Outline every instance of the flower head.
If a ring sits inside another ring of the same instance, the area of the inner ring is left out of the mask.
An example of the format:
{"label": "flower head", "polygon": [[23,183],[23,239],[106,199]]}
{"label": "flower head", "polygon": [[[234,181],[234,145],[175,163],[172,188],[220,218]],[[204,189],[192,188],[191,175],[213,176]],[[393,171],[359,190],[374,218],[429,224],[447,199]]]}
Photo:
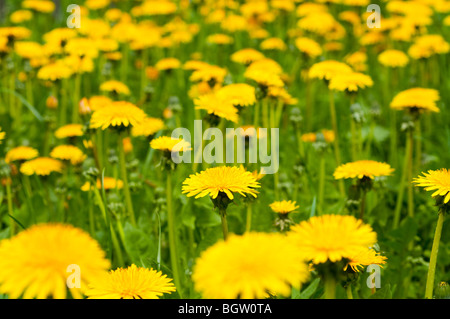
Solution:
{"label": "flower head", "polygon": [[83,135],[84,134],[83,129],[83,125],[79,124],[67,124],[57,129],[54,134],[56,138],[61,139],[67,138],[70,137],[78,137]]}
{"label": "flower head", "polygon": [[234,62],[247,65],[255,61],[265,58],[264,54],[254,49],[250,48],[246,48],[238,51],[237,51],[231,55],[231,60]]}
{"label": "flower head", "polygon": [[202,95],[194,100],[195,108],[200,109],[207,110],[208,114],[212,114],[218,117],[237,123],[239,118],[238,114],[238,110],[226,96],[215,93],[210,93],[208,94]]}
{"label": "flower head", "polygon": [[51,151],[50,156],[57,159],[62,160],[70,161],[71,165],[76,165],[81,163],[85,160],[87,156],[84,154],[82,150],[75,146],[71,145],[61,145],[56,147]]}
{"label": "flower head", "polygon": [[251,232],[242,236],[232,235],[225,241],[220,241],[203,252],[196,261],[192,276],[196,290],[200,292],[204,298],[217,298],[224,299],[239,298],[244,299],[268,297],[268,292],[288,296],[292,286],[297,288],[309,278],[309,271],[304,261],[296,252],[296,247],[287,240],[285,236],[278,234],[261,233]]}
{"label": "flower head", "polygon": [[24,161],[32,159],[37,157],[39,154],[38,150],[28,146],[18,146],[8,151],[5,156],[5,161],[6,163],[10,163],[16,161]]}
{"label": "flower head", "polygon": [[440,196],[444,198],[443,199],[444,204],[449,203],[450,199],[450,170],[444,168],[439,170],[430,170],[426,173],[421,173],[424,175],[418,177],[413,180],[413,184],[414,183],[418,186],[424,187],[426,191],[434,191],[431,197],[436,197]]}
{"label": "flower head", "polygon": [[103,91],[108,92],[112,92],[117,94],[130,95],[130,91],[127,85],[119,81],[113,80],[108,80],[110,81],[103,82],[100,86],[100,90]]}
{"label": "flower head", "polygon": [[80,270],[81,289],[71,288],[71,292],[74,297],[81,297],[81,293],[86,289],[87,283],[106,272],[110,266],[110,262],[106,258],[99,244],[84,231],[71,225],[55,224],[39,224],[30,227],[11,238],[0,241],[0,292],[7,294],[14,299],[23,295],[24,299],[34,298],[43,299],[49,297],[60,299],[66,298],[69,266],[78,266]]}
{"label": "flower head", "polygon": [[378,59],[378,60],[382,65],[393,68],[402,67],[406,66],[408,64],[409,60],[408,56],[402,51],[398,50],[386,50],[379,54]]}
{"label": "flower head", "polygon": [[283,214],[287,214],[294,211],[300,207],[298,206],[296,206],[296,202],[294,201],[283,200],[281,201],[276,201],[269,205],[272,210],[276,213]]}
{"label": "flower head", "polygon": [[240,167],[235,167],[221,166],[219,167],[209,168],[199,173],[190,175],[183,183],[182,192],[189,197],[195,196],[195,199],[209,195],[212,199],[216,199],[219,193],[225,193],[230,200],[234,200],[234,193],[238,193],[245,197],[248,194],[256,198],[257,196],[257,192],[254,188],[259,188],[260,186],[253,174]]}
{"label": "flower head", "polygon": [[309,38],[305,37],[300,37],[295,40],[295,44],[299,51],[305,54],[309,57],[314,58],[321,55],[323,51],[320,45],[315,41]]}
{"label": "flower head", "polygon": [[92,128],[100,128],[103,130],[109,127],[124,127],[135,126],[141,124],[147,116],[144,111],[135,105],[131,103],[123,101],[117,101],[112,103],[108,106],[99,109],[94,112],[91,117],[90,126]]}
{"label": "flower head", "polygon": [[439,108],[437,107],[436,103],[439,99],[439,93],[436,89],[422,88],[412,88],[400,92],[394,97],[390,104],[390,107],[397,110],[414,109],[421,111],[440,112]]}
{"label": "flower head", "polygon": [[42,176],[49,176],[52,172],[56,172],[61,173],[63,168],[63,163],[59,160],[48,157],[39,157],[34,159],[29,160],[23,163],[20,168],[20,172],[26,175],[34,175],[34,174]]}
{"label": "flower head", "polygon": [[347,73],[338,74],[331,78],[329,85],[329,89],[333,90],[351,92],[356,92],[367,87],[373,86],[373,81],[370,76],[362,73],[356,72],[351,72]]}
{"label": "flower head", "polygon": [[303,221],[299,224],[292,226],[290,231],[287,236],[297,245],[299,254],[303,255],[307,260],[311,260],[315,264],[324,263],[328,261],[335,262],[345,259],[349,259],[356,254],[362,249],[367,248],[376,243],[377,236],[370,226],[366,224],[361,220],[349,215],[323,215],[311,217],[308,221]]}
{"label": "flower head", "polygon": [[318,62],[311,66],[309,73],[309,78],[316,78],[325,80],[329,80],[333,77],[340,74],[353,72],[352,71],[351,67],[344,63],[338,61],[332,60],[325,60],[327,61]]}
{"label": "flower head", "polygon": [[85,294],[89,299],[157,299],[165,293],[170,293],[176,290],[170,278],[158,271],[137,266],[133,264],[126,268],[119,268],[111,271],[103,276],[97,278],[90,283],[88,289]]}
{"label": "flower head", "polygon": [[361,179],[365,177],[367,178],[374,179],[375,177],[388,176],[395,170],[388,164],[371,160],[361,160],[359,161],[351,162],[344,164],[340,165],[335,171],[333,175],[335,179],[352,178],[356,178]]}
{"label": "flower head", "polygon": [[179,152],[191,150],[191,146],[190,143],[181,138],[174,138],[167,136],[162,136],[152,140],[150,143],[151,148],[158,150],[170,152]]}
{"label": "flower head", "polygon": [[164,128],[165,126],[164,121],[158,118],[148,117],[146,117],[141,123],[133,127],[131,132],[133,136],[149,136],[153,135]]}
{"label": "flower head", "polygon": [[378,252],[371,248],[362,248],[352,256],[348,259],[350,259],[347,265],[345,266],[344,271],[349,267],[355,272],[359,272],[361,268],[371,265],[378,265],[382,267],[381,265],[386,263],[386,257],[379,254]]}
{"label": "flower head", "polygon": [[252,105],[256,102],[255,89],[254,87],[245,83],[237,83],[235,84],[230,84],[225,86],[221,88],[216,92],[217,96],[221,99],[230,101],[233,106],[238,107],[238,106],[242,107]]}

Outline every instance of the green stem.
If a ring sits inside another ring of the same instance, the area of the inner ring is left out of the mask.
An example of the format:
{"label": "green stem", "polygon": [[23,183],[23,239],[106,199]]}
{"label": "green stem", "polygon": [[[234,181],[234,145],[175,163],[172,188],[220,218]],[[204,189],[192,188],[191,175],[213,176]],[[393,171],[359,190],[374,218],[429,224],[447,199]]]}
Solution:
{"label": "green stem", "polygon": [[439,213],[439,215],[435,232],[432,249],[430,257],[429,267],[428,272],[426,286],[425,299],[433,299],[433,292],[435,275],[437,258],[440,240],[444,221],[445,217],[445,212],[441,210]]}
{"label": "green stem", "polygon": [[336,297],[336,282],[335,278],[331,275],[327,273],[324,279],[324,289],[325,293],[324,295],[325,299],[335,299]]}
{"label": "green stem", "polygon": [[362,220],[363,220],[365,209],[366,204],[367,192],[364,190],[362,190],[362,193],[360,207],[360,214],[359,218]]}
{"label": "green stem", "polygon": [[325,175],[325,157],[323,152],[322,151],[320,155],[319,176],[318,199],[317,208],[319,214],[323,214],[323,207],[324,195]]}
{"label": "green stem", "polygon": [[413,133],[411,129],[407,133],[405,153],[402,173],[400,183],[397,199],[397,201],[394,213],[394,218],[393,227],[394,229],[398,227],[400,219],[400,215],[403,202],[404,193],[406,181],[409,176],[409,169],[411,161],[412,149],[412,139]]}
{"label": "green stem", "polygon": [[7,200],[8,209],[8,213],[11,217],[10,218],[11,221],[10,226],[11,237],[13,237],[16,233],[16,224],[12,217],[14,216],[13,209],[12,195],[11,188],[11,183],[8,179],[5,184],[6,184]]}
{"label": "green stem", "polygon": [[136,222],[133,207],[130,190],[129,187],[126,166],[125,155],[123,143],[123,139],[125,138],[124,133],[119,134],[119,142],[118,140],[119,148],[119,156],[121,172],[121,176],[123,181],[123,187],[127,208],[130,219],[131,222],[133,226],[136,226]]}
{"label": "green stem", "polygon": [[[336,161],[336,166],[340,166],[341,164],[341,159],[339,143],[339,139],[337,121],[336,109],[335,105],[334,96],[334,92],[331,90],[329,90],[329,103],[331,120],[332,124],[332,128],[335,135],[334,144],[335,157]],[[341,178],[338,182],[339,188],[341,195],[345,196],[345,192],[343,180]]]}
{"label": "green stem", "polygon": [[228,236],[228,225],[226,217],[226,209],[221,209],[219,212],[221,219],[222,224],[222,228],[224,239],[225,240],[227,240]]}
{"label": "green stem", "polygon": [[181,291],[180,274],[178,264],[178,260],[177,247],[175,218],[173,209],[172,188],[172,172],[168,170],[167,177],[166,193],[167,207],[168,225],[169,235],[170,255],[172,270],[176,287],[179,294],[182,299]]}
{"label": "green stem", "polygon": [[247,204],[247,211],[246,228],[246,232],[249,232],[251,230],[252,214],[252,206],[249,202],[249,204]]}
{"label": "green stem", "polygon": [[348,284],[348,286],[346,288],[347,298],[349,299],[353,299],[352,289],[350,284]]}

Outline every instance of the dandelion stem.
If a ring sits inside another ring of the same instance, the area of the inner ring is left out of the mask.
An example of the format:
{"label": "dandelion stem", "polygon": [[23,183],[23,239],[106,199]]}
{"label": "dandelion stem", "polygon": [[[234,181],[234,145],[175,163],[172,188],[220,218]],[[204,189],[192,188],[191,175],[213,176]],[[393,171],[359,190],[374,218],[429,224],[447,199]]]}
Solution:
{"label": "dandelion stem", "polygon": [[443,225],[445,217],[445,212],[442,210],[440,210],[434,237],[430,259],[428,272],[426,286],[425,299],[433,299],[433,292],[435,276],[436,265],[438,252],[440,241]]}
{"label": "dandelion stem", "polygon": [[222,225],[223,237],[224,235],[224,240],[227,240],[228,236],[228,225],[226,217],[226,209],[220,209],[219,213],[221,217]]}
{"label": "dandelion stem", "polygon": [[[341,165],[341,159],[339,143],[338,129],[337,122],[337,118],[335,105],[334,98],[334,94],[332,90],[329,90],[329,99],[330,113],[332,124],[332,128],[334,132],[335,136],[334,143],[334,149],[335,153],[336,165],[337,166]],[[339,180],[338,184],[341,195],[345,196],[345,192],[343,180]]]}
{"label": "dandelion stem", "polygon": [[347,298],[349,299],[353,299],[352,289],[350,283],[346,288]]}
{"label": "dandelion stem", "polygon": [[407,135],[405,153],[402,173],[401,177],[399,190],[398,193],[396,206],[394,214],[394,218],[393,227],[394,229],[398,227],[400,219],[400,215],[403,202],[404,193],[406,180],[408,177],[409,166],[411,165],[412,145],[412,130],[408,130]]}
{"label": "dandelion stem", "polygon": [[177,243],[176,238],[175,218],[173,209],[172,192],[172,172],[169,170],[167,174],[166,194],[167,206],[168,225],[169,235],[170,255],[172,270],[176,287],[181,299],[181,291],[180,274],[178,264]]}
{"label": "dandelion stem", "polygon": [[16,233],[16,224],[13,218],[13,205],[12,198],[11,185],[11,181],[7,179],[5,185],[6,183],[7,201],[8,209],[8,213],[10,216],[11,223],[10,226],[11,237],[13,237]]}
{"label": "dandelion stem", "polygon": [[130,217],[130,220],[133,226],[136,226],[136,222],[133,207],[130,190],[129,187],[126,167],[125,154],[123,143],[123,139],[126,138],[122,132],[119,136],[119,142],[118,140],[119,148],[119,156],[121,172],[122,177],[123,181],[123,188],[127,207],[128,213]]}
{"label": "dandelion stem", "polygon": [[246,228],[246,232],[249,232],[251,228],[252,214],[252,207],[250,203],[248,203],[247,206],[247,211]]}
{"label": "dandelion stem", "polygon": [[336,295],[336,281],[334,277],[330,274],[326,274],[324,280],[324,288],[325,292],[324,295],[325,299],[335,299]]}
{"label": "dandelion stem", "polygon": [[323,206],[324,194],[325,174],[325,159],[324,152],[321,152],[319,156],[320,156],[319,177],[318,198],[318,202],[317,207],[319,214],[323,214],[323,209],[322,211]]}

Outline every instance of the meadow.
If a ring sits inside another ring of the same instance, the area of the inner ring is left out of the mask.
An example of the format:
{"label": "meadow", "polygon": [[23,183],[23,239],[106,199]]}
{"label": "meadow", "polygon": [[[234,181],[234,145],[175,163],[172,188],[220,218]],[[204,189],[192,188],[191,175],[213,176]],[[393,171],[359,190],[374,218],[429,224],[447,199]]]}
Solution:
{"label": "meadow", "polygon": [[[450,209],[450,78],[450,0],[371,1],[365,0],[54,0],[5,0],[0,3],[0,290],[1,298],[198,299],[444,299],[450,298],[450,225],[444,221]],[[230,136],[234,145],[228,153],[225,145]]]}

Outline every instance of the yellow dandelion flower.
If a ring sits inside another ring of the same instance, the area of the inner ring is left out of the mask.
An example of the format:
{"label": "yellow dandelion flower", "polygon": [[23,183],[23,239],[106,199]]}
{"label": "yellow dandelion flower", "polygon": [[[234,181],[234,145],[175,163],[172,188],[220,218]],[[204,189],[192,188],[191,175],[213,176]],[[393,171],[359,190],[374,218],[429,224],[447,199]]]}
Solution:
{"label": "yellow dandelion flower", "polygon": [[37,77],[42,80],[53,81],[59,80],[66,79],[73,75],[74,72],[73,69],[68,66],[61,60],[57,60],[57,61],[46,65],[40,68],[37,74]]}
{"label": "yellow dandelion flower", "polygon": [[403,52],[399,50],[395,50],[391,49],[392,50],[386,50],[379,54],[378,56],[378,60],[382,65],[393,68],[402,67],[406,66],[408,64],[409,60],[408,56]]}
{"label": "yellow dandelion flower", "polygon": [[264,58],[253,62],[247,67],[246,72],[252,73],[255,70],[259,70],[267,72],[265,73],[280,75],[283,73],[283,70],[279,63],[272,59],[268,58]]}
{"label": "yellow dandelion flower", "polygon": [[1,126],[0,129],[0,145],[2,142],[3,139],[4,141],[6,134],[6,133],[1,131]]}
{"label": "yellow dandelion flower", "polygon": [[192,73],[190,77],[190,81],[195,82],[205,82],[222,83],[227,73],[227,70],[218,66],[212,65],[206,65],[196,70]]}
{"label": "yellow dandelion flower", "polygon": [[63,168],[63,163],[59,160],[48,157],[39,157],[34,159],[29,160],[23,163],[20,168],[20,172],[26,175],[34,175],[34,174],[42,176],[49,176],[52,172],[56,172],[61,173]]}
{"label": "yellow dandelion flower", "polygon": [[234,62],[247,65],[255,61],[265,58],[264,54],[252,48],[246,48],[235,52],[231,55],[231,60]]}
{"label": "yellow dandelion flower", "polygon": [[[123,187],[123,182],[122,180],[111,177],[106,177],[106,175],[103,179],[103,187],[105,190],[116,189],[122,189]],[[81,188],[82,191],[88,191],[93,187],[90,182],[86,182]],[[96,186],[98,189],[102,189],[102,181],[101,179],[97,179]]]}
{"label": "yellow dandelion flower", "polygon": [[301,18],[298,22],[297,26],[302,30],[308,31],[320,35],[325,36],[326,34],[331,32],[337,27],[338,23],[330,12],[313,12]]}
{"label": "yellow dandelion flower", "polygon": [[73,165],[77,165],[81,163],[85,160],[87,156],[84,154],[82,150],[75,146],[71,145],[61,145],[56,147],[51,151],[50,156],[53,158],[61,160],[68,161]]}
{"label": "yellow dandelion flower", "polygon": [[366,53],[362,51],[358,51],[348,55],[345,59],[345,62],[352,67],[355,71],[362,72],[367,70],[367,65],[366,63],[368,58]]}
{"label": "yellow dandelion flower", "polygon": [[373,230],[370,225],[364,224],[362,220],[349,215],[323,215],[312,217],[308,220],[293,226],[287,236],[291,240],[297,245],[298,253],[315,264],[320,264],[328,261],[335,262],[339,261],[343,259],[348,259],[358,253],[361,249],[369,247],[376,243],[377,239],[377,235]]}
{"label": "yellow dandelion flower", "polygon": [[331,80],[331,78],[339,74],[348,73],[352,72],[352,68],[345,63],[333,60],[326,60],[324,61],[318,62],[312,65],[310,69],[308,74],[310,78],[314,79],[314,78],[326,80]]}
{"label": "yellow dandelion flower", "polygon": [[397,110],[414,109],[421,111],[440,112],[439,108],[437,107],[436,103],[439,99],[439,93],[436,89],[422,88],[412,88],[400,92],[394,97],[390,104],[390,107]]}
{"label": "yellow dandelion flower", "polygon": [[18,24],[31,20],[33,16],[33,14],[31,11],[27,10],[18,10],[14,12],[13,12],[10,17],[11,22]]}
{"label": "yellow dandelion flower", "polygon": [[79,124],[67,124],[57,129],[54,133],[56,138],[60,139],[83,136],[84,132],[83,131],[83,125]]}
{"label": "yellow dandelion flower", "polygon": [[164,129],[165,127],[164,121],[158,118],[148,117],[146,117],[141,123],[133,127],[131,132],[132,136],[149,136],[153,135],[159,131]]}
{"label": "yellow dandelion flower", "polygon": [[441,169],[437,170],[430,170],[426,173],[422,173],[424,176],[419,176],[412,181],[418,186],[424,187],[425,191],[434,191],[431,197],[436,197],[440,196],[444,198],[443,199],[444,204],[449,203],[450,199],[450,170],[446,169]]}
{"label": "yellow dandelion flower", "polygon": [[191,150],[191,146],[190,143],[181,138],[174,138],[167,136],[162,136],[152,140],[150,143],[151,148],[158,150],[170,152],[178,152],[187,151]]}
{"label": "yellow dandelion flower", "polygon": [[119,268],[115,270],[111,270],[108,274],[93,280],[89,285],[89,287],[85,294],[90,299],[157,299],[164,294],[174,292],[176,289],[170,278],[158,271],[137,266],[133,264],[126,268]]}
{"label": "yellow dandelion flower", "polygon": [[207,37],[207,42],[214,44],[224,45],[233,43],[234,41],[234,39],[228,35],[219,33],[215,34],[213,34]]}
{"label": "yellow dandelion flower", "polygon": [[111,105],[113,101],[108,97],[101,95],[97,96],[93,96],[88,99],[88,103],[89,107],[92,111],[95,111],[104,107],[107,106]]}
{"label": "yellow dandelion flower", "polygon": [[285,84],[281,78],[279,74],[270,73],[262,69],[256,68],[250,68],[245,71],[244,76],[246,78],[254,81],[259,85],[265,87],[283,87]]}
{"label": "yellow dandelion flower", "polygon": [[254,189],[260,187],[259,183],[251,173],[239,167],[220,166],[220,167],[209,168],[199,173],[190,175],[183,183],[182,192],[189,197],[195,196],[195,199],[209,195],[212,199],[216,199],[219,193],[225,193],[230,200],[234,199],[234,193],[238,193],[244,197],[248,194],[256,198],[258,192]]}
{"label": "yellow dandelion flower", "polygon": [[370,76],[359,72],[350,72],[348,73],[338,74],[331,78],[329,85],[329,89],[333,90],[351,92],[356,92],[367,87],[373,86],[373,81]]}
{"label": "yellow dandelion flower", "polygon": [[250,232],[240,236],[232,235],[225,241],[220,241],[204,251],[195,263],[192,277],[195,289],[201,293],[204,298],[219,299],[259,299],[268,297],[268,292],[285,296],[289,295],[292,287],[298,288],[309,279],[309,271],[307,265],[296,252],[296,247],[287,240],[285,236],[279,234]]}
{"label": "yellow dandelion flower", "polygon": [[48,0],[24,0],[21,5],[22,5],[22,8],[29,9],[44,13],[50,13],[54,11],[55,9],[55,5],[52,1]]}
{"label": "yellow dandelion flower", "polygon": [[356,178],[361,179],[366,177],[367,178],[374,179],[375,177],[390,176],[394,170],[389,164],[375,161],[371,160],[361,160],[359,161],[351,162],[341,165],[337,167],[333,175],[335,179],[351,178]]}
{"label": "yellow dandelion flower", "polygon": [[212,114],[218,117],[237,123],[239,118],[238,113],[238,109],[233,105],[231,101],[225,99],[225,98],[214,93],[206,94],[200,96],[194,100],[195,108],[200,109],[207,110],[208,114]]}
{"label": "yellow dandelion flower", "polygon": [[220,100],[221,99],[228,100],[233,106],[238,107],[243,107],[253,105],[256,101],[255,88],[252,86],[245,83],[238,83],[234,84],[230,84],[223,87],[219,89],[216,93]]}
{"label": "yellow dandelion flower", "polygon": [[276,50],[285,51],[287,48],[287,46],[283,40],[279,38],[273,37],[271,38],[265,39],[265,40],[261,42],[260,47],[263,50]]}
{"label": "yellow dandelion flower", "polygon": [[160,71],[164,71],[168,70],[177,69],[181,67],[181,63],[178,59],[171,57],[167,57],[169,58],[164,58],[160,60],[155,64],[155,68]]}
{"label": "yellow dandelion flower", "polygon": [[300,207],[298,206],[297,206],[295,201],[287,200],[284,200],[280,201],[276,201],[272,203],[269,205],[272,210],[276,213],[283,214],[287,214],[294,211]]}
{"label": "yellow dandelion flower", "polygon": [[80,282],[81,288],[69,288],[72,296],[79,298],[86,288],[87,283],[101,275],[108,270],[110,264],[100,246],[88,233],[71,225],[55,224],[39,224],[30,227],[11,238],[0,241],[0,292],[7,294],[10,298],[15,299],[21,296],[26,299],[34,298],[43,299],[50,297],[57,299],[64,299],[67,295],[67,283],[68,277],[74,270],[68,266],[79,266]]}
{"label": "yellow dandelion flower", "polygon": [[108,80],[110,81],[103,82],[100,86],[100,90],[106,92],[112,92],[116,94],[130,95],[130,91],[127,85],[119,81],[113,80]]}
{"label": "yellow dandelion flower", "polygon": [[39,154],[38,150],[28,146],[18,146],[8,151],[5,156],[5,161],[6,163],[10,163],[16,161],[23,161],[30,160],[39,156]]}
{"label": "yellow dandelion flower", "polygon": [[450,52],[450,44],[446,41],[444,39],[441,35],[437,34],[427,34],[416,38],[415,41],[408,50],[408,54],[414,59],[428,58],[436,54],[444,54]]}
{"label": "yellow dandelion flower", "polygon": [[144,111],[135,105],[131,103],[123,101],[118,101],[113,103],[106,107],[101,108],[93,112],[90,123],[90,128],[100,128],[104,130],[109,127],[124,127],[135,126],[141,124],[147,116]]}
{"label": "yellow dandelion flower", "polygon": [[323,51],[320,45],[315,41],[309,38],[305,37],[300,37],[295,40],[295,45],[298,49],[301,52],[305,54],[309,57],[314,58],[321,55]]}
{"label": "yellow dandelion flower", "polygon": [[350,260],[344,268],[344,272],[350,266],[354,272],[359,272],[361,268],[371,265],[378,265],[382,268],[382,264],[386,264],[386,257],[381,255],[373,249],[369,248],[364,248],[349,258]]}

